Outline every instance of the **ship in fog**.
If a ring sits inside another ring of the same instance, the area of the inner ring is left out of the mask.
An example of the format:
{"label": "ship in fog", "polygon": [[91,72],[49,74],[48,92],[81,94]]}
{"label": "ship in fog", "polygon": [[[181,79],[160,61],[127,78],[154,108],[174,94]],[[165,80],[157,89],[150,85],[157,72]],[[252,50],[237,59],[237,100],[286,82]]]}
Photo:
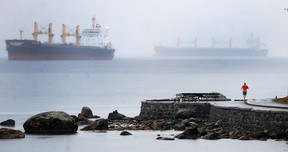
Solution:
{"label": "ship in fog", "polygon": [[[52,31],[52,22],[48,26],[48,31],[44,28],[39,29],[39,24],[36,22],[34,22],[34,27],[33,40],[22,39],[23,30],[20,30],[20,39],[15,39],[5,40],[6,44],[6,49],[8,53],[8,59],[11,60],[111,60],[114,58],[114,54],[115,50],[112,46],[109,37],[109,27],[103,27],[95,22],[95,16],[93,16],[92,21],[92,29],[84,29],[80,34],[80,25],[76,26],[75,31],[69,31],[64,23],[62,26],[62,36],[61,34],[62,43],[53,43],[53,37],[54,35]],[[39,35],[48,35],[48,42],[43,43],[38,40]],[[76,41],[75,43],[66,43],[66,38],[70,36],[75,37]]]}
{"label": "ship in fog", "polygon": [[[215,39],[212,39],[212,46],[210,47],[198,47],[197,44],[197,39],[193,40],[195,41],[188,42],[195,45],[192,47],[182,47],[181,44],[186,42],[181,41],[178,39],[176,47],[169,47],[160,45],[154,47],[155,52],[155,56],[164,57],[263,57],[267,56],[268,52],[266,45],[262,44],[261,45],[260,39],[259,37],[255,38],[251,34],[251,38],[247,40],[247,47],[239,48],[233,48],[232,45],[232,39],[226,42],[215,41]],[[226,47],[219,47],[215,46],[218,44],[224,44],[229,45]]]}

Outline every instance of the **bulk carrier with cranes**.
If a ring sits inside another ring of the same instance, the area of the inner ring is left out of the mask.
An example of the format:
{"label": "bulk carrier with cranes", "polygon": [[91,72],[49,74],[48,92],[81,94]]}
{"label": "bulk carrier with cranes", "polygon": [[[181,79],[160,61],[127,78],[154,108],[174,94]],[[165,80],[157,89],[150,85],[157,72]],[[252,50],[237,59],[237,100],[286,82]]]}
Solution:
{"label": "bulk carrier with cranes", "polygon": [[[23,30],[20,30],[20,39],[5,40],[6,44],[6,49],[8,53],[8,60],[111,60],[114,58],[114,54],[115,50],[112,46],[109,37],[109,27],[103,27],[95,22],[95,16],[93,16],[92,21],[92,29],[84,29],[80,35],[80,25],[76,26],[75,32],[67,31],[67,27],[64,23],[62,26],[62,36],[61,34],[62,43],[53,43],[53,37],[54,35],[52,31],[52,22],[48,26],[48,31],[44,28],[39,29],[40,25],[36,22],[34,22],[34,27],[33,40],[22,39]],[[38,39],[39,35],[48,35],[48,42],[41,43]],[[72,36],[76,38],[76,43],[67,43],[65,39],[69,36]]]}

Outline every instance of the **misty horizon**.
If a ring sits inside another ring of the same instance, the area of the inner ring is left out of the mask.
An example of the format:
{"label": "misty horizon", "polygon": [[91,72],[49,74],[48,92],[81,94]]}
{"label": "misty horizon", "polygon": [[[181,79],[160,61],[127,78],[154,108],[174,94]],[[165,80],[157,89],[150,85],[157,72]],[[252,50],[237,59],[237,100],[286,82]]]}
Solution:
{"label": "misty horizon", "polygon": [[[154,45],[163,45],[176,46],[177,40],[179,38],[184,41],[192,41],[197,37],[198,47],[210,47],[212,38],[221,41],[227,41],[232,38],[232,47],[246,47],[246,39],[250,38],[252,32],[255,36],[259,36],[261,40],[268,48],[269,52],[269,56],[288,56],[288,29],[288,13],[285,9],[288,5],[288,1],[280,0],[276,1],[270,0],[265,1],[259,0],[250,1],[248,0],[237,0],[233,1],[223,0],[206,0],[202,1],[190,0],[183,0],[179,1],[173,0],[140,1],[126,0],[121,1],[113,0],[102,1],[98,0],[84,0],[80,2],[74,0],[70,1],[66,0],[60,2],[55,0],[46,0],[38,1],[34,0],[26,1],[20,1],[12,0],[3,2],[0,6],[1,25],[0,34],[0,57],[8,57],[4,40],[9,39],[20,38],[18,30],[23,29],[23,39],[32,39],[33,27],[34,21],[38,22],[41,26],[45,26],[50,23],[53,23],[54,43],[61,43],[62,23],[73,29],[75,26],[80,25],[81,30],[91,28],[93,15],[95,15],[97,22],[103,26],[108,26],[110,29],[110,37],[113,46],[116,50],[115,57],[152,57],[154,53]],[[47,36],[41,35],[39,40],[42,42],[47,42]],[[74,43],[75,38],[69,38],[67,42]]]}

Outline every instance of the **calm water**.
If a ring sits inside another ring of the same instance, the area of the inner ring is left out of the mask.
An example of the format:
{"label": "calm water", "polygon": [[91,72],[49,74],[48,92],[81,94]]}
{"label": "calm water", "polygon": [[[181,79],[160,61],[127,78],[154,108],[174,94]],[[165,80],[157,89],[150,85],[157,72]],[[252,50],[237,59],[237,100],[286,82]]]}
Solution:
{"label": "calm water", "polygon": [[[146,99],[174,97],[177,92],[220,92],[232,99],[241,98],[241,92],[240,88],[243,82],[247,83],[250,88],[247,98],[266,98],[287,96],[288,88],[288,58],[268,58],[264,59],[195,59],[191,60],[137,59],[116,59],[112,61],[10,61],[4,59],[0,60],[0,122],[10,118],[16,120],[16,129],[23,130],[22,125],[29,117],[40,112],[55,110],[60,110],[76,116],[84,105],[90,107],[96,115],[107,118],[109,112],[117,109],[121,113],[132,117],[139,114],[141,101]],[[29,151],[34,152],[45,151],[73,152],[93,150],[94,151],[119,151],[123,152],[148,151],[183,151],[189,149],[200,152],[215,151],[250,151],[283,152],[288,150],[288,146],[285,142],[267,141],[254,141],[220,140],[214,141],[200,140],[192,141],[188,140],[160,141],[155,140],[157,133],[167,137],[179,132],[169,131],[164,132],[154,131],[133,131],[133,136],[123,137],[116,131],[104,133],[79,131],[77,135],[61,136],[37,136],[27,135],[25,139],[13,140],[0,140],[1,152]]]}

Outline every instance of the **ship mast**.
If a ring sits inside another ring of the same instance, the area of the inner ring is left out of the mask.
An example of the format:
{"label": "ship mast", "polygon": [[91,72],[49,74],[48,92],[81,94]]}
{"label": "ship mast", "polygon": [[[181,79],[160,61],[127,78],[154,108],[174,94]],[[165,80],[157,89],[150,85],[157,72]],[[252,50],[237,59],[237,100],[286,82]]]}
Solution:
{"label": "ship mast", "polygon": [[22,41],[23,37],[23,29],[20,29],[20,38]]}
{"label": "ship mast", "polygon": [[78,25],[77,24],[76,31],[76,35],[75,33],[76,41],[76,45],[79,45],[81,40],[80,30],[80,26]]}
{"label": "ship mast", "polygon": [[80,31],[80,26],[78,25],[75,27],[76,29],[75,33],[73,33],[73,30],[69,29],[69,31],[72,31],[72,33],[67,32],[67,27],[64,23],[62,26],[62,33],[61,37],[63,45],[64,44],[68,43],[67,42],[66,40],[67,36],[71,36],[76,37],[76,45],[79,45],[80,43],[81,38]]}
{"label": "ship mast", "polygon": [[96,21],[95,14],[92,19],[93,23],[92,21],[92,29],[95,29]]}
{"label": "ship mast", "polygon": [[54,34],[52,32],[52,24],[51,22],[48,26],[48,32],[45,28],[45,27],[43,28],[42,26],[41,29],[45,31],[44,32],[40,31],[39,30],[39,24],[36,22],[34,22],[34,33],[32,33],[33,37],[35,41],[39,41],[39,35],[43,34],[44,35],[48,35],[48,42],[51,44],[52,43]]}
{"label": "ship mast", "polygon": [[177,39],[177,47],[180,47],[181,44],[186,43],[190,44],[194,44],[194,47],[197,48],[197,38],[194,39],[194,41],[181,41],[179,37]]}
{"label": "ship mast", "polygon": [[35,41],[38,41],[38,34],[39,32],[38,27],[38,23],[36,22],[34,22],[34,33],[32,33],[33,37]]}
{"label": "ship mast", "polygon": [[62,24],[62,33],[61,37],[63,45],[64,44],[66,44],[66,34],[67,36],[66,28],[65,24]]}
{"label": "ship mast", "polygon": [[229,39],[229,41],[216,41],[213,37],[212,40],[212,48],[215,48],[215,44],[228,44],[230,49],[231,47],[232,49],[232,38]]}
{"label": "ship mast", "polygon": [[52,23],[50,23],[48,29],[48,34],[47,32],[48,36],[48,40],[50,44],[52,43],[54,34],[52,32]]}

